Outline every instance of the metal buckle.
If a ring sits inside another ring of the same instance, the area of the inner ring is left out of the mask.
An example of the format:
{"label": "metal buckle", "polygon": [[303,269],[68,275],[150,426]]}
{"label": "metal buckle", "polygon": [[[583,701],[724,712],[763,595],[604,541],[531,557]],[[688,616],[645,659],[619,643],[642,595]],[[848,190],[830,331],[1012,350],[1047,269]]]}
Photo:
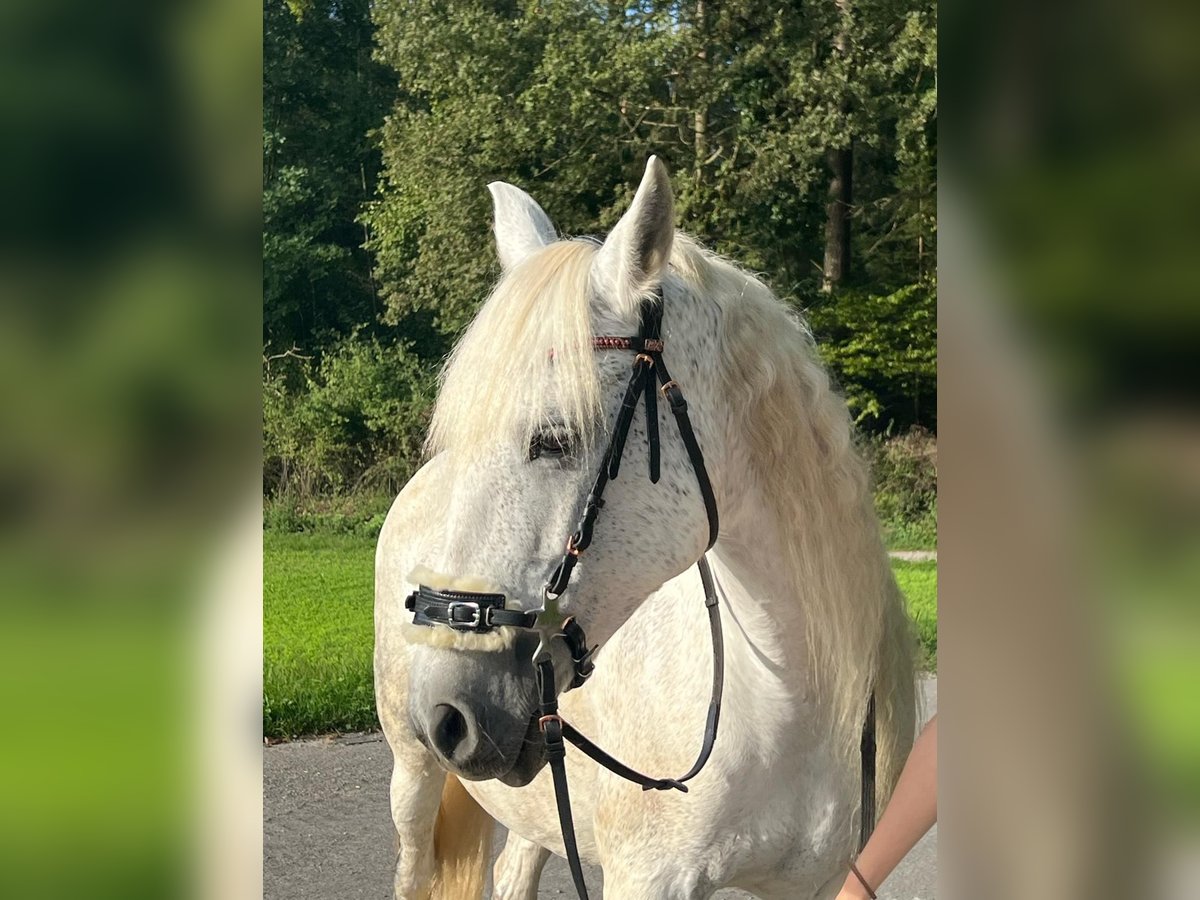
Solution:
{"label": "metal buckle", "polygon": [[[466,631],[478,630],[484,623],[484,615],[479,603],[472,601],[450,601],[447,606],[447,621],[449,626],[455,630]],[[460,608],[472,610],[474,614],[472,619],[464,621],[454,619],[454,611]]]}

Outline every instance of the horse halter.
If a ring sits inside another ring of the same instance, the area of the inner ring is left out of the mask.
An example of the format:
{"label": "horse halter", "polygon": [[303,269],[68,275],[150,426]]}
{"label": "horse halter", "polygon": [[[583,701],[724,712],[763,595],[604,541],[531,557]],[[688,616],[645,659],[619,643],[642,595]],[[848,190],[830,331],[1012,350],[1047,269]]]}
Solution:
{"label": "horse halter", "polygon": [[536,610],[507,609],[505,594],[433,589],[423,584],[405,600],[405,607],[414,613],[413,624],[448,627],[461,632],[486,633],[500,626],[541,631],[544,640],[534,657],[539,683],[539,722],[552,775],[566,853],[579,898],[588,900],[575,835],[565,767],[565,739],[613,773],[650,790],[688,790],[685,783],[699,774],[711,755],[719,723],[723,683],[723,644],[716,585],[705,555],[696,562],[702,580],[713,645],[713,683],[702,748],[689,772],[675,779],[657,779],[642,774],[609,755],[559,716],[553,665],[546,644],[546,634],[566,640],[574,664],[569,690],[583,685],[594,669],[592,657],[597,647],[588,648],[584,630],[572,616],[562,620],[557,601],[568,588],[576,563],[591,544],[595,523],[605,503],[603,496],[608,483],[618,477],[623,452],[639,399],[644,399],[651,483],[659,482],[661,454],[658,425],[657,394],[661,391],[674,417],[703,498],[709,527],[708,550],[716,542],[719,530],[717,505],[700,446],[693,430],[682,391],[670,375],[663,360],[664,342],[661,335],[663,297],[660,290],[640,308],[640,327],[636,337],[594,337],[591,346],[598,351],[634,351],[633,367],[611,436],[575,531],[567,539],[564,554],[543,586],[543,608]]}
{"label": "horse halter", "polygon": [[[571,652],[574,674],[568,690],[582,686],[595,668],[592,659],[596,647],[588,648],[583,628],[572,616],[562,620],[557,601],[566,590],[579,559],[591,544],[595,522],[604,505],[603,495],[608,483],[618,477],[622,455],[639,399],[644,397],[651,483],[658,483],[660,471],[657,395],[660,391],[668,403],[700,488],[710,529],[706,553],[718,539],[719,527],[717,504],[698,441],[693,430],[682,391],[670,375],[663,360],[664,342],[661,336],[663,298],[660,290],[640,308],[640,328],[636,337],[594,337],[591,344],[596,351],[621,350],[635,352],[632,370],[611,436],[575,531],[567,538],[565,552],[543,587],[543,607],[537,610],[507,609],[505,594],[433,589],[424,585],[406,598],[405,607],[414,613],[413,624],[448,627],[462,632],[487,633],[500,626],[537,630],[544,636],[534,657],[539,686],[539,723],[555,788],[555,797],[567,858],[579,900],[589,900],[573,824],[565,762],[565,739],[611,772],[648,790],[688,790],[686,783],[700,773],[711,755],[718,730],[723,690],[724,652],[716,585],[705,554],[695,563],[702,581],[713,646],[713,683],[702,746],[694,765],[681,777],[657,779],[642,774],[611,756],[559,716],[553,666],[545,635],[564,638]],[[864,846],[874,823],[875,779],[874,696],[870,699],[861,745],[862,760],[860,849]]]}

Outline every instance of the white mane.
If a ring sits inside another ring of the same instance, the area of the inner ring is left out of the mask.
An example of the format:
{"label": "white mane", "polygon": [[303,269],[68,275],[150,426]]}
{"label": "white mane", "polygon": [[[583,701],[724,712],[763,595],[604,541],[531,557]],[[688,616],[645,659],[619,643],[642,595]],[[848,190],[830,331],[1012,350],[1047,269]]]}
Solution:
{"label": "white mane", "polygon": [[818,693],[829,705],[834,731],[846,756],[856,756],[866,707],[873,688],[877,698],[880,792],[886,798],[909,749],[896,744],[906,725],[895,718],[910,715],[914,688],[913,643],[901,596],[893,578],[874,511],[868,473],[853,445],[852,423],[845,401],[832,387],[806,326],[760,280],[685,238],[676,240],[672,263],[679,274],[721,307],[720,364],[728,406],[733,414],[727,439],[747,442],[746,458],[776,519],[793,596],[804,606],[808,640]]}
{"label": "white mane", "polygon": [[562,419],[557,423],[584,437],[584,446],[590,446],[601,403],[597,365],[591,342],[589,273],[597,247],[589,241],[563,241],[552,244],[505,273],[454,350],[445,367],[427,444],[430,454],[447,449],[472,459],[501,443],[524,447],[536,431],[547,424],[551,409]]}

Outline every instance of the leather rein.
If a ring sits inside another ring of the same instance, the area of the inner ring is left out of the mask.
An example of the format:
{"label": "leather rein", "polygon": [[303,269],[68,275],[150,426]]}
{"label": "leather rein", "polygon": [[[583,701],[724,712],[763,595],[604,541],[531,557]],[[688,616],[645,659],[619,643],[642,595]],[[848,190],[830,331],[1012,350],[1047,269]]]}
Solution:
{"label": "leather rein", "polygon": [[[574,568],[591,543],[595,523],[604,504],[603,494],[609,482],[618,477],[622,455],[639,400],[644,398],[651,484],[659,481],[661,460],[656,396],[661,393],[669,405],[701,491],[709,526],[708,551],[718,539],[719,523],[716,499],[681,388],[670,376],[663,359],[664,342],[661,337],[663,301],[661,290],[640,309],[640,327],[636,337],[594,337],[591,344],[596,351],[621,350],[635,352],[633,367],[608,445],[575,531],[567,538],[564,555],[544,584],[541,610],[507,609],[505,594],[436,589],[423,585],[405,599],[405,608],[413,612],[413,624],[448,627],[461,632],[486,633],[503,626],[539,631],[543,638],[533,658],[539,685],[539,724],[554,785],[557,809],[568,863],[579,899],[589,900],[576,840],[565,762],[565,741],[569,741],[591,759],[613,773],[648,790],[677,790],[687,794],[687,782],[700,773],[711,756],[719,725],[724,679],[724,648],[717,587],[705,554],[696,563],[702,582],[713,647],[712,687],[702,746],[692,768],[677,778],[654,778],[641,773],[608,754],[559,715],[554,669],[547,638],[561,638],[567,643],[572,660],[572,680],[568,690],[582,686],[594,670],[593,656],[597,647],[588,648],[585,632],[574,617],[561,618],[557,601],[568,588]],[[874,699],[872,695],[862,738],[862,815],[860,851],[874,824]]]}

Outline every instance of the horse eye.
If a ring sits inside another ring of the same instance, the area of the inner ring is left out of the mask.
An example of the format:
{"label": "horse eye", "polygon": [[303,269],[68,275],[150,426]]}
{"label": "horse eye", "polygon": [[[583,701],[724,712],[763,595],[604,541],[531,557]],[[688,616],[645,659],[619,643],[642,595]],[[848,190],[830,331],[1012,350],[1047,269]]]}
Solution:
{"label": "horse eye", "polygon": [[569,455],[571,448],[570,438],[564,431],[548,430],[536,434],[531,441],[528,455],[528,459],[532,461],[541,457],[556,458],[561,458]]}

